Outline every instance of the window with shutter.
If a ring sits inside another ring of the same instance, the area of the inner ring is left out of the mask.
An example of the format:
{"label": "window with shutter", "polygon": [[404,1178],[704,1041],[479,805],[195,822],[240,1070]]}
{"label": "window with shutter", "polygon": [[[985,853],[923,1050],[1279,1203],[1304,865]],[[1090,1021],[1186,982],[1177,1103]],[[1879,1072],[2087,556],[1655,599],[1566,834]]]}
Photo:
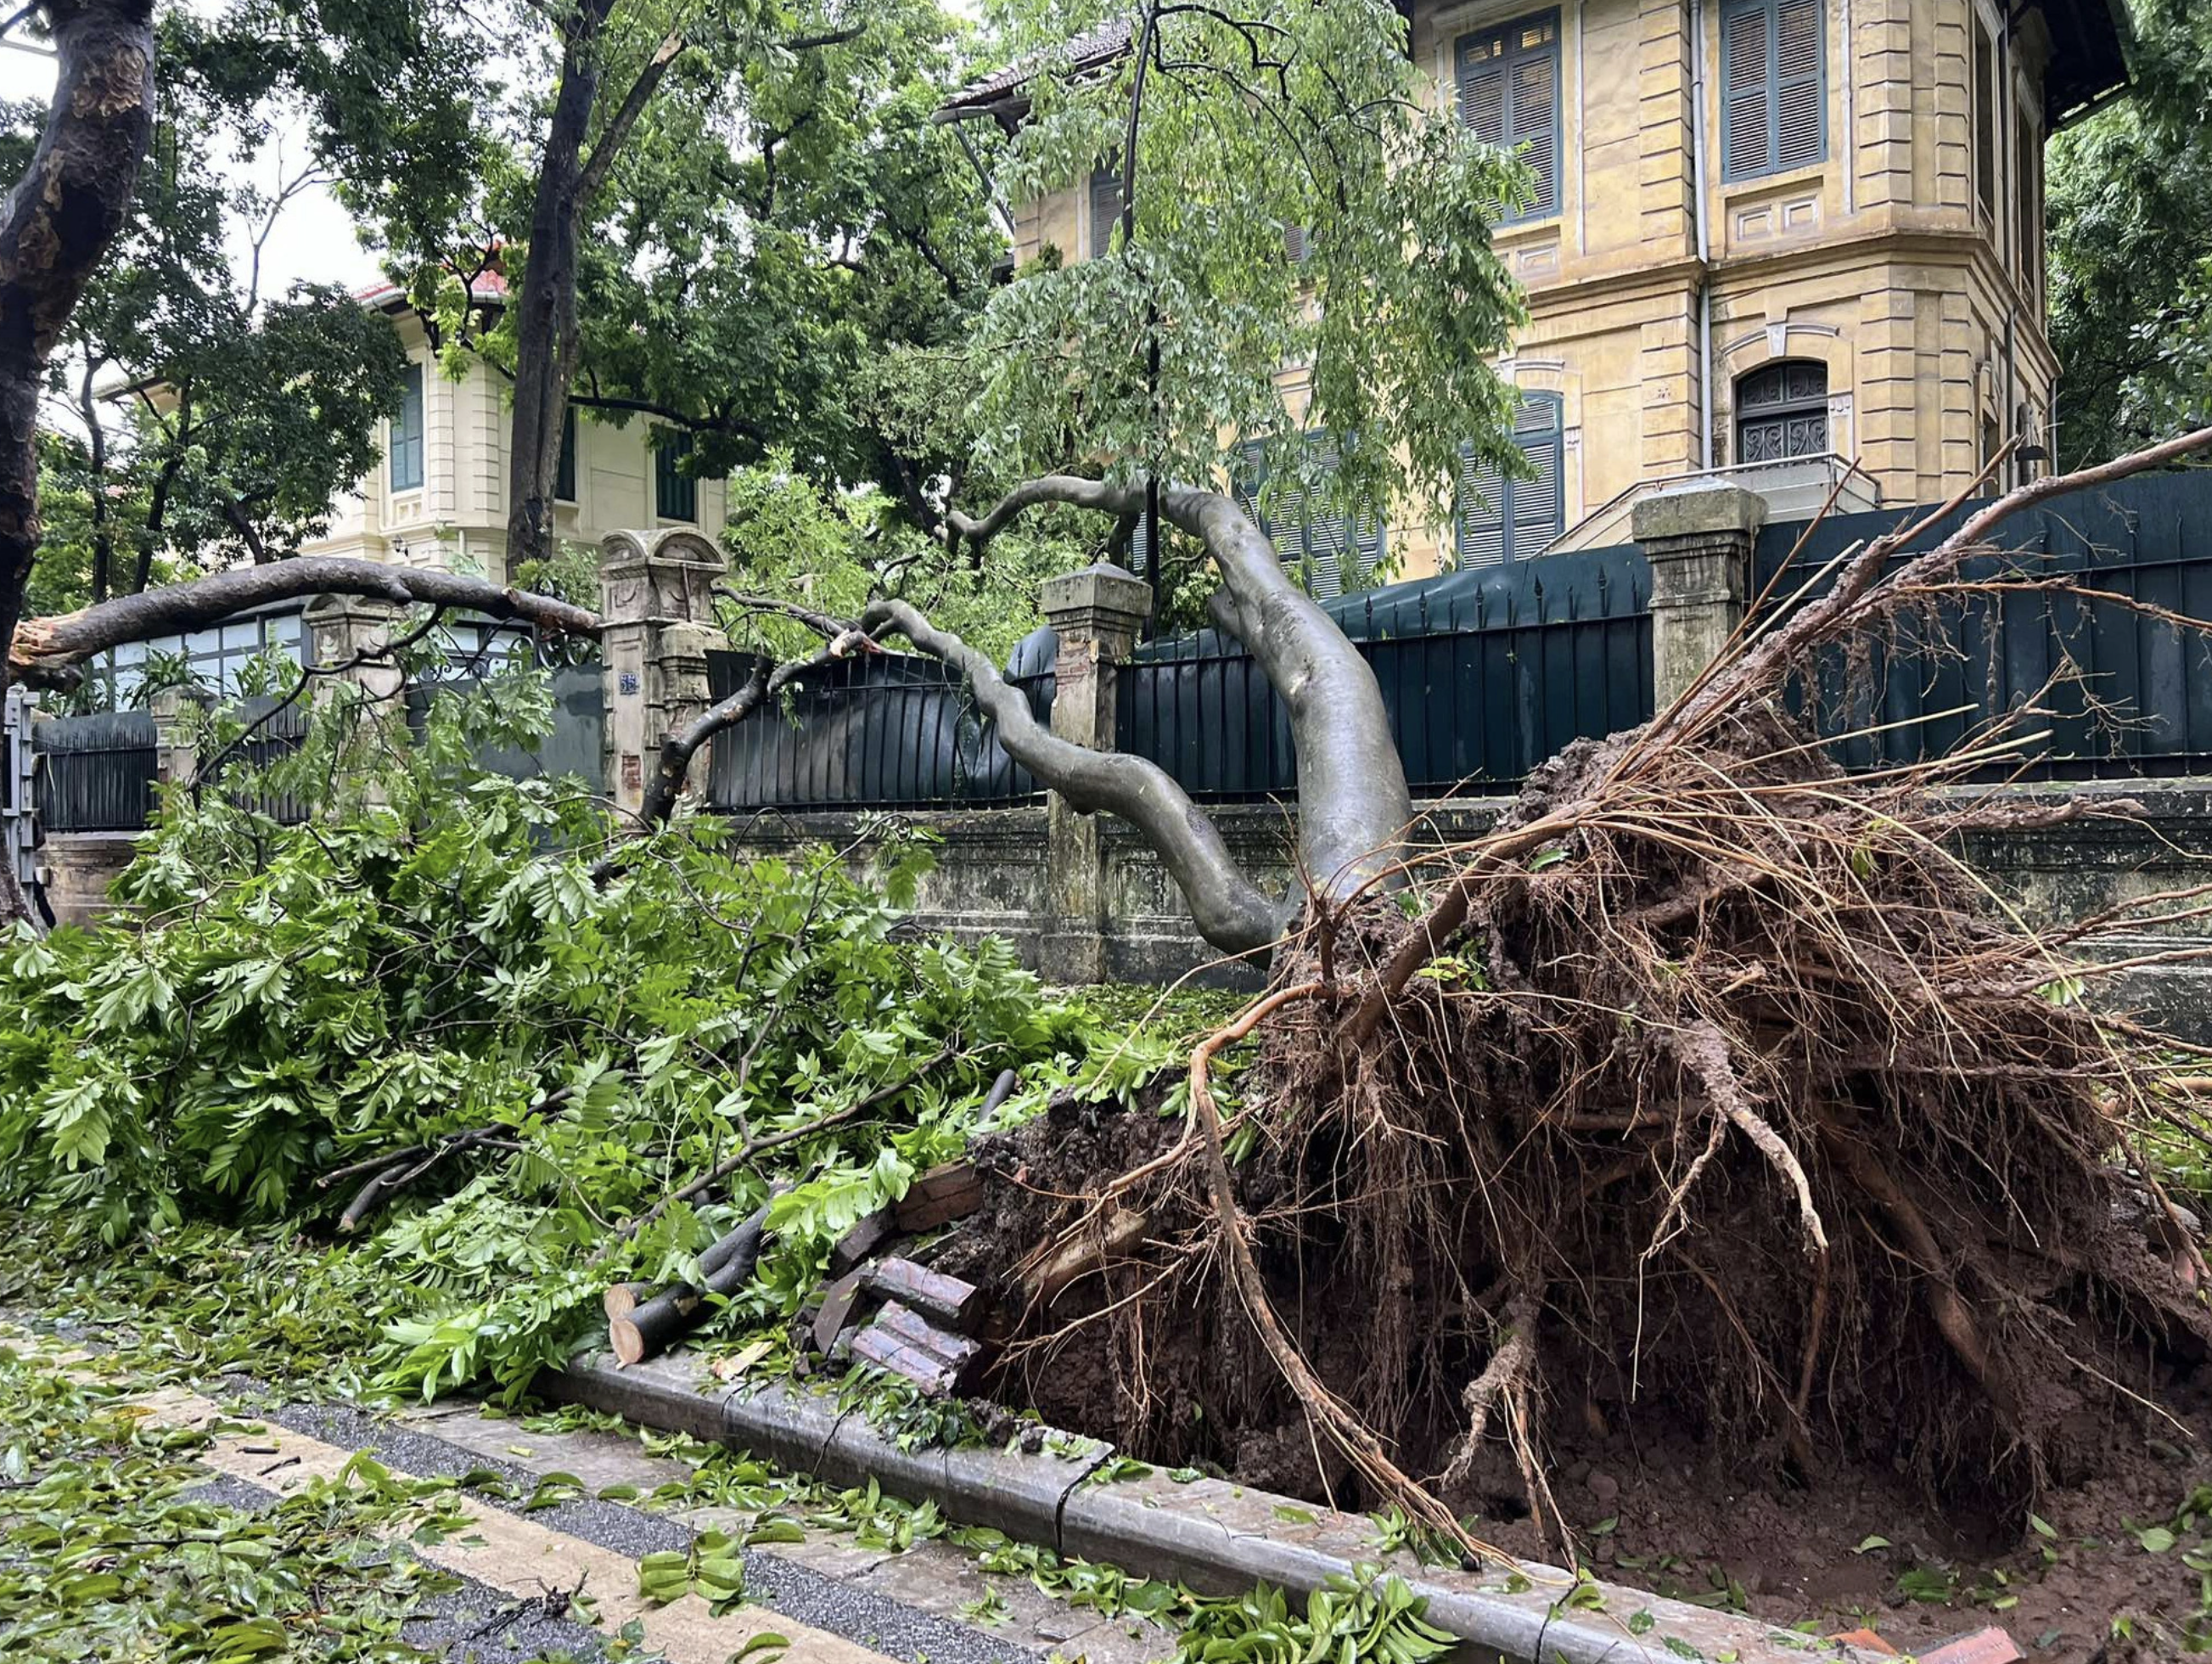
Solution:
{"label": "window with shutter", "polygon": [[575,503],[577,493],[577,420],[574,405],[565,406],[560,450],[558,454],[555,492],[556,502]]}
{"label": "window with shutter", "polygon": [[1110,251],[1113,235],[1124,211],[1123,193],[1117,169],[1100,168],[1092,174],[1089,188],[1089,256],[1096,259]]}
{"label": "window with shutter", "polygon": [[1721,18],[1723,178],[1731,182],[1809,165],[1824,158],[1826,149],[1825,9],[1823,0],[1728,0]]}
{"label": "window with shutter", "polygon": [[2043,308],[2042,280],[2045,231],[2041,145],[2029,106],[2024,99],[2020,103],[2017,126],[2017,160],[2015,172],[2018,224],[2017,271],[2039,316]]}
{"label": "window with shutter", "polygon": [[[1233,494],[1261,531],[1274,544],[1279,561],[1303,569],[1301,575],[1310,593],[1319,599],[1332,599],[1342,594],[1347,557],[1364,579],[1371,576],[1384,557],[1384,528],[1379,521],[1354,521],[1346,515],[1312,506],[1302,484],[1291,480],[1268,496],[1268,511],[1262,511],[1261,498],[1268,477],[1262,443],[1249,441],[1242,446],[1232,482]],[[1338,451],[1325,430],[1313,430],[1304,438],[1320,472],[1333,471]]]}
{"label": "window with shutter", "polygon": [[670,435],[655,450],[655,494],[657,515],[663,519],[690,521],[696,520],[696,479],[682,470],[680,464],[691,453],[691,438],[689,434]]}
{"label": "window with shutter", "polygon": [[403,381],[403,393],[399,414],[389,423],[387,453],[390,489],[396,491],[422,489],[425,475],[424,385],[422,366],[418,363],[407,365]]}
{"label": "window with shutter", "polygon": [[1461,120],[1484,143],[1519,151],[1534,177],[1531,198],[1502,216],[1501,222],[1510,223],[1546,217],[1560,211],[1560,56],[1559,14],[1553,10],[1459,39],[1455,52]]}
{"label": "window with shutter", "polygon": [[1565,532],[1563,399],[1557,393],[1529,393],[1522,394],[1515,424],[1515,440],[1534,472],[1533,477],[1508,479],[1498,466],[1476,457],[1470,448],[1462,448],[1455,543],[1458,565],[1462,569],[1492,565],[1540,555]]}

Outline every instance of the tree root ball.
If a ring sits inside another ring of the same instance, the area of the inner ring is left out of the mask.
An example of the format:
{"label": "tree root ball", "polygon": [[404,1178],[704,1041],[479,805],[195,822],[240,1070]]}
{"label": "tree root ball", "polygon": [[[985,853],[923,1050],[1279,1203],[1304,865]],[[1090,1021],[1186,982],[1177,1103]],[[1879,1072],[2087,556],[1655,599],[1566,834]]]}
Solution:
{"label": "tree root ball", "polygon": [[[1636,736],[1578,744],[1538,773],[1502,828],[1558,828],[1518,858],[1480,870],[1461,852],[1427,887],[1481,870],[1471,906],[1364,1040],[1346,1039],[1360,985],[1334,988],[1330,967],[1381,964],[1407,939],[1398,906],[1358,903],[1284,949],[1274,982],[1332,984],[1269,1014],[1235,1093],[1254,1134],[1232,1179],[1271,1303],[1326,1388],[1452,1505],[1528,1507],[1547,1521],[1555,1449],[1609,1435],[1692,1435],[1726,1448],[1739,1466],[1808,1480],[1853,1464],[1907,1472],[1930,1498],[2018,1521],[2074,1458],[2066,1429],[2153,1386],[2155,1355],[2197,1355],[2211,1335],[2191,1218],[2160,1192],[2148,1145],[2203,1134],[2175,1073],[2186,1051],[2099,1012],[2084,934],[2039,940],[2009,920],[1951,852],[1978,820],[1972,799],[1846,781],[1780,718],[1754,711],[1655,755],[1635,756]],[[1149,1216],[1146,1242],[1028,1308],[1003,1368],[1002,1391],[1160,1461],[1224,1464],[1304,1445],[1308,1489],[1370,1507],[1272,1362],[1223,1270],[1198,1144],[1175,1118],[1069,1105],[977,1149],[993,1200],[945,1269],[1018,1285],[1022,1266],[1128,1208]]]}

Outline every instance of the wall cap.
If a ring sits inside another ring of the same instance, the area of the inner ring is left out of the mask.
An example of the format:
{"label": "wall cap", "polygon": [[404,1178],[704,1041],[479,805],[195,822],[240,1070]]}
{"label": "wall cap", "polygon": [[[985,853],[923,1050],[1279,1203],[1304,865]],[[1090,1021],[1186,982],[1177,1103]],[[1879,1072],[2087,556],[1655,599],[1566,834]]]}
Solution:
{"label": "wall cap", "polygon": [[1632,512],[1632,538],[1638,545],[1682,539],[1708,539],[1718,536],[1753,537],[1765,522],[1766,504],[1763,497],[1741,487],[1713,481],[1695,481],[1644,497],[1634,504]]}
{"label": "wall cap", "polygon": [[1152,585],[1126,570],[1105,560],[1048,580],[1041,587],[1042,610],[1060,634],[1082,626],[1132,631],[1150,614],[1152,594]]}

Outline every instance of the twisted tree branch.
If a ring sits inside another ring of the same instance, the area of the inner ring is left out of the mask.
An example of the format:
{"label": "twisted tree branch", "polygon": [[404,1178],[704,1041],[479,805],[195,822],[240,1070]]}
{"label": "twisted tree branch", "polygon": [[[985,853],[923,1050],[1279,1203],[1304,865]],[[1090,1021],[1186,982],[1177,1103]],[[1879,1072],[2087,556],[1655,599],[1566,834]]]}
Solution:
{"label": "twisted tree branch", "polygon": [[977,704],[997,726],[1000,742],[1010,755],[1053,787],[1079,813],[1109,812],[1133,825],[1160,856],[1186,899],[1200,931],[1209,942],[1228,953],[1243,953],[1267,947],[1282,931],[1282,912],[1236,864],[1218,832],[1170,776],[1147,759],[1126,753],[1097,752],[1054,735],[1034,720],[1024,695],[1007,683],[988,658],[957,637],[937,628],[906,601],[878,600],[863,615],[862,625],[872,635],[895,630],[923,652],[959,668],[972,685]]}
{"label": "twisted tree branch", "polygon": [[[1284,570],[1273,546],[1234,499],[1221,492],[1184,485],[1162,485],[1158,498],[1162,517],[1202,543],[1221,574],[1224,589],[1212,613],[1250,652],[1287,709],[1297,762],[1300,864],[1316,896],[1325,903],[1346,899],[1373,884],[1393,887],[1402,881],[1397,856],[1413,817],[1410,792],[1376,679],[1357,647]],[[1054,502],[1116,515],[1139,514],[1146,507],[1144,488],[1051,474],[1018,485],[980,519],[951,511],[947,521],[959,535],[983,542],[1036,504]],[[1057,786],[1049,767],[1032,770]],[[1195,817],[1180,789],[1176,798]]]}

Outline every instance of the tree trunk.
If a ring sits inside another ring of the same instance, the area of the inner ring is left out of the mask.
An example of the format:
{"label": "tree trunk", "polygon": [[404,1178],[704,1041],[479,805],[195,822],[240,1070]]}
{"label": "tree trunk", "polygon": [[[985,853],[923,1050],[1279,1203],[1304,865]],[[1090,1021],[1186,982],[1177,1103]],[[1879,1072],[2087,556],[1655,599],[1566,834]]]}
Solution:
{"label": "tree trunk", "polygon": [[[46,124],[28,167],[0,212],[0,639],[13,639],[39,544],[37,424],[41,389],[50,357],[90,277],[123,224],[153,126],[155,47],[151,0],[48,0],[45,7],[56,50],[58,80]],[[6,689],[8,671],[0,667],[0,693]]]}
{"label": "tree trunk", "polygon": [[[1342,902],[1371,886],[1397,887],[1413,802],[1377,683],[1358,648],[1283,569],[1272,544],[1231,497],[1182,485],[1153,486],[1161,517],[1201,541],[1222,576],[1211,607],[1217,622],[1249,650],[1287,710],[1297,765],[1300,880],[1322,903]],[[872,632],[894,627],[921,650],[962,667],[1008,753],[1082,813],[1109,812],[1134,826],[1167,865],[1207,941],[1230,953],[1264,947],[1302,914],[1303,892],[1272,904],[1236,866],[1218,831],[1167,774],[1143,759],[1072,746],[1040,728],[990,661],[901,602],[877,601],[862,619]],[[1146,509],[1148,488],[1056,474],[1024,482],[979,520],[953,510],[946,519],[955,533],[981,544],[1030,507],[1052,502],[1127,517]]]}
{"label": "tree trunk", "polygon": [[550,558],[561,442],[569,387],[579,354],[577,250],[583,201],[583,150],[599,90],[602,29],[612,0],[585,0],[572,13],[564,47],[561,78],[537,180],[527,253],[515,305],[516,351],[506,570],[511,573],[520,562]]}
{"label": "tree trunk", "polygon": [[106,449],[95,391],[95,379],[101,363],[88,355],[80,387],[80,410],[88,434],[90,515],[93,531],[93,564],[90,577],[90,601],[96,605],[110,597],[113,583],[114,546],[106,493]]}

